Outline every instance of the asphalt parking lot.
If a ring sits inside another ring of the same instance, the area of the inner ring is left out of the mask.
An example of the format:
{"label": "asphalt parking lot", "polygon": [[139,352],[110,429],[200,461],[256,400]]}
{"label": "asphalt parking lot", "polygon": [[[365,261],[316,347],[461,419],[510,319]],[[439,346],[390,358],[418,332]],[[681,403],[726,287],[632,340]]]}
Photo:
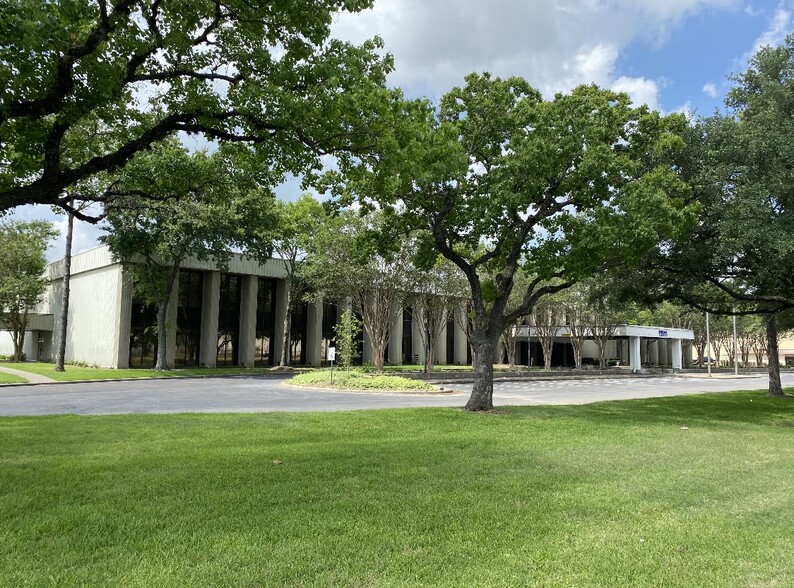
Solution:
{"label": "asphalt parking lot", "polygon": [[[471,383],[452,384],[453,392],[439,394],[376,393],[329,391],[293,387],[285,383],[289,376],[282,376],[197,378],[41,384],[37,385],[10,385],[0,387],[0,416],[63,414],[103,414],[241,412],[276,412],[333,411],[438,406],[463,407],[471,390]],[[712,378],[665,375],[657,377],[498,381],[494,387],[494,405],[579,404],[599,401],[666,396],[704,392],[763,389],[767,386],[767,375],[757,374],[737,378],[722,376]],[[784,386],[794,386],[794,374],[786,373],[782,375]]]}

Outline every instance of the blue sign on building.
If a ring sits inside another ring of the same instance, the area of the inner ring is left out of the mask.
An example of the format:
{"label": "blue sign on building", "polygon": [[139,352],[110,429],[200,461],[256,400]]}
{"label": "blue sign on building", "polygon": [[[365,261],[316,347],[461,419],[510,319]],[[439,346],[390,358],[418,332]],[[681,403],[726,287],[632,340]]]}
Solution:
{"label": "blue sign on building", "polygon": [[658,336],[661,337],[666,337],[668,336],[668,332],[669,331],[660,329],[658,332]]}

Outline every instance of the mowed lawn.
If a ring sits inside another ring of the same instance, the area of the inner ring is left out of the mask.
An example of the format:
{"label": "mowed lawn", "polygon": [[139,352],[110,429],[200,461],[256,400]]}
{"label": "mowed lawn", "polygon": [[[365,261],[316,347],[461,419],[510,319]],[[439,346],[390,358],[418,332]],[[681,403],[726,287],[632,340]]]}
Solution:
{"label": "mowed lawn", "polygon": [[[45,362],[21,362],[17,363],[2,361],[0,366],[45,376],[59,382],[102,380],[110,380],[144,378],[159,378],[182,377],[209,376],[260,375],[270,372],[265,368],[222,367],[216,368],[181,368],[165,371],[159,371],[152,369],[116,369],[69,365],[65,365],[65,371],[56,373],[54,364]],[[25,382],[20,377],[19,382]]]}
{"label": "mowed lawn", "polygon": [[671,587],[794,586],[794,400],[772,400],[759,393],[732,393],[563,407],[512,408],[492,414],[470,414],[448,408],[313,414],[73,416],[0,419],[0,583],[4,586],[426,586]]}

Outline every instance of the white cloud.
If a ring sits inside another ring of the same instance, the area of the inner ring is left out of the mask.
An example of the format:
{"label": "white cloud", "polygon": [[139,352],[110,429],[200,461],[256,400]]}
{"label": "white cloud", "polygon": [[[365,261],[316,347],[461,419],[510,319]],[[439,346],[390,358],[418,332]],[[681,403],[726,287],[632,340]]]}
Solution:
{"label": "white cloud", "polygon": [[626,92],[631,98],[635,105],[647,104],[652,109],[659,109],[658,100],[659,86],[655,81],[644,78],[631,78],[622,76],[613,82],[612,89],[619,92]]}
{"label": "white cloud", "polygon": [[716,84],[712,83],[706,83],[702,89],[703,93],[712,98],[717,98],[719,92]]}
{"label": "white cloud", "polygon": [[[51,242],[46,254],[48,261],[55,261],[63,258],[65,251],[65,246],[67,219],[65,215],[54,213],[51,207],[42,205],[30,205],[18,207],[9,212],[8,218],[14,220],[25,221],[42,220],[50,222],[60,234]],[[72,252],[75,254],[98,246],[97,238],[105,232],[99,226],[77,220],[75,220],[73,234]]]}
{"label": "white cloud", "polygon": [[784,42],[786,36],[792,29],[792,13],[784,8],[782,4],[775,12],[771,20],[768,28],[756,41],[750,53],[754,54],[762,48],[766,46],[777,46]]}
{"label": "white cloud", "polygon": [[[98,246],[99,245],[98,238],[105,233],[99,226],[84,222],[75,219],[73,230],[72,253],[76,254]],[[53,223],[56,229],[60,232],[60,236],[53,241],[52,245],[48,251],[48,260],[53,261],[62,259],[65,253],[65,244],[67,225],[67,219],[64,215],[60,215]]]}
{"label": "white cloud", "polygon": [[376,34],[384,38],[386,49],[395,56],[396,69],[391,79],[392,83],[404,87],[409,95],[424,95],[435,99],[454,85],[460,85],[468,72],[486,70],[500,76],[520,75],[548,96],[557,91],[566,91],[580,83],[594,82],[609,87],[619,82],[656,101],[652,91],[653,81],[638,77],[632,82],[614,76],[619,55],[635,40],[658,44],[666,39],[670,31],[686,17],[709,7],[741,6],[741,0],[573,0],[542,1],[492,0],[486,6],[476,0],[376,0],[374,7],[364,13],[340,16],[334,30],[337,36],[357,42]]}

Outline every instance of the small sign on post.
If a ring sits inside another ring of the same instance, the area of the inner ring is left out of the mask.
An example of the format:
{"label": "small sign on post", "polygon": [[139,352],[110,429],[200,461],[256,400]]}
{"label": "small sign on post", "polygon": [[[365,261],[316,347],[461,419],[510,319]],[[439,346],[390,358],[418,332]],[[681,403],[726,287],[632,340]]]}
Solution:
{"label": "small sign on post", "polygon": [[330,345],[327,349],[327,358],[330,363],[330,382],[333,383],[333,364],[335,360],[335,347],[330,347]]}

